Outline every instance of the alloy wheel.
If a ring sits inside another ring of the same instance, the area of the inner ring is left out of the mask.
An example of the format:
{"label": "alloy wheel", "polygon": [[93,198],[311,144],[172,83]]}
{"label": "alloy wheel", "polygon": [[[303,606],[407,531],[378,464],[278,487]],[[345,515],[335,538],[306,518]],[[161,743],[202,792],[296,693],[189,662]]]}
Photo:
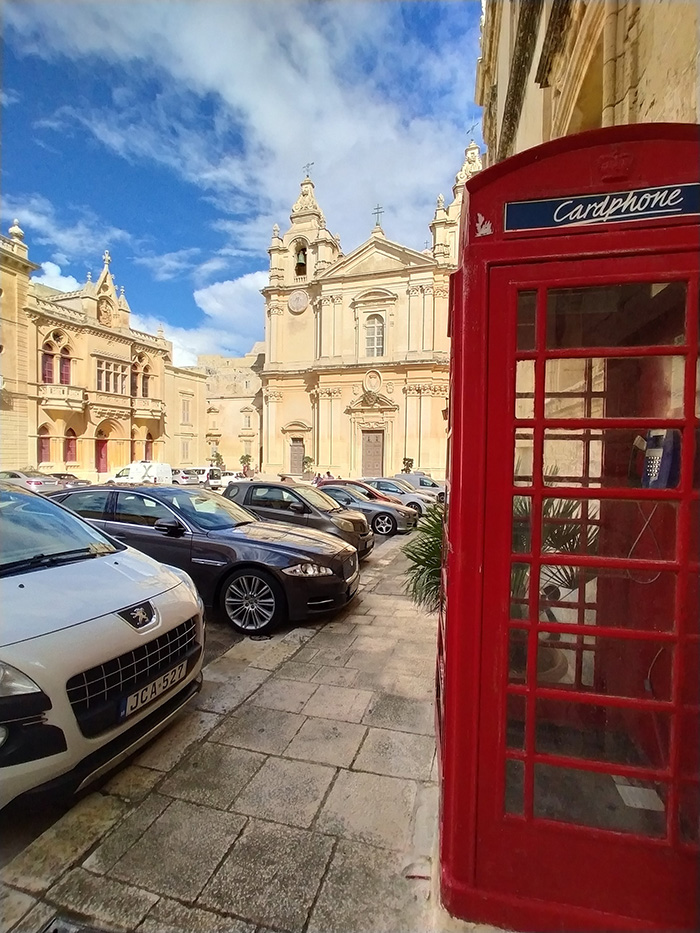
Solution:
{"label": "alloy wheel", "polygon": [[384,512],[375,517],[373,524],[373,528],[376,533],[382,535],[392,535],[396,529],[396,523],[392,517]]}
{"label": "alloy wheel", "polygon": [[242,630],[251,631],[257,631],[270,625],[274,617],[277,603],[275,595],[267,582],[258,575],[252,573],[239,576],[230,583],[227,589],[224,601],[225,609],[231,621]]}

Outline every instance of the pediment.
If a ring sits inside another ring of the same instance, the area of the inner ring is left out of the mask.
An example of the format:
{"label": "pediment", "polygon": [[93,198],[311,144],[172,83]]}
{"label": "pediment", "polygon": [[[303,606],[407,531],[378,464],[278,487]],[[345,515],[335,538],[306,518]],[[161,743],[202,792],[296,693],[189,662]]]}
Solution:
{"label": "pediment", "polygon": [[322,281],[340,278],[406,271],[422,268],[428,269],[436,266],[435,260],[431,257],[388,240],[376,236],[367,241],[335,264],[317,278]]}
{"label": "pediment", "polygon": [[398,409],[398,405],[390,400],[388,397],[380,393],[369,391],[365,391],[361,396],[350,404],[346,409],[346,413],[358,411],[376,411],[378,412]]}

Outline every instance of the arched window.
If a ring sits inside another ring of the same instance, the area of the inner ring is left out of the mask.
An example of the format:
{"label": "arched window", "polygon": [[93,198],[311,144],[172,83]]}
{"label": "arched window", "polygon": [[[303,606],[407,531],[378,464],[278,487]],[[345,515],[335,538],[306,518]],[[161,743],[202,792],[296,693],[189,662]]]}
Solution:
{"label": "arched window", "polygon": [[109,459],[108,454],[108,440],[103,430],[98,429],[95,436],[95,468],[98,473],[104,473],[108,472]]}
{"label": "arched window", "polygon": [[66,432],[64,440],[64,454],[63,459],[65,463],[77,461],[77,440],[75,432],[69,428]]}
{"label": "arched window", "polygon": [[137,459],[136,453],[137,449],[137,433],[135,429],[132,429],[130,445],[130,458],[131,462],[135,462]]}
{"label": "arched window", "polygon": [[381,314],[372,314],[367,317],[365,325],[366,356],[371,357],[379,357],[384,355],[384,322]]}
{"label": "arched window", "polygon": [[141,379],[141,384],[142,391],[141,393],[143,398],[148,398],[149,394],[150,372],[149,367],[145,367]]}
{"label": "arched window", "polygon": [[61,350],[59,366],[59,381],[61,385],[71,385],[71,363],[69,348],[65,347]]}
{"label": "arched window", "polygon": [[49,462],[51,461],[50,442],[50,436],[48,427],[43,426],[38,429],[37,458],[39,464]]}
{"label": "arched window", "polygon": [[295,258],[295,275],[305,275],[307,271],[307,251],[305,245],[299,244],[296,249]]}
{"label": "arched window", "polygon": [[41,378],[43,384],[53,384],[54,380],[54,348],[52,344],[47,343],[42,347],[41,368]]}
{"label": "arched window", "polygon": [[153,439],[150,432],[146,434],[145,447],[145,455],[144,459],[149,461],[153,459]]}
{"label": "arched window", "polygon": [[131,378],[131,397],[138,397],[139,372],[136,364],[132,365]]}

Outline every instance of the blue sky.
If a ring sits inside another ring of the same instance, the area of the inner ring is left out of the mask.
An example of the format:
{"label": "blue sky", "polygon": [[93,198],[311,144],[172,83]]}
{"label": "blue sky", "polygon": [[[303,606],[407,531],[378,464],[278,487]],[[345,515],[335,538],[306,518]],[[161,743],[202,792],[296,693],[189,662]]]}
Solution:
{"label": "blue sky", "polygon": [[479,110],[473,102],[481,4],[476,0],[393,2],[389,0],[314,0],[308,4],[287,0],[133,0],[59,3],[22,1],[3,4],[2,125],[2,231],[18,216],[33,260],[43,265],[41,280],[68,291],[100,271],[102,252],[109,248],[116,285],[124,286],[132,311],[132,326],[154,331],[161,323],[175,346],[175,362],[193,364],[198,353],[243,354],[263,333],[263,299],[272,224],[285,230],[306,162],[311,162],[317,198],[332,232],[339,234],[346,254],[366,239],[375,220],[371,212],[377,201],[384,207],[383,226],[388,238],[422,250],[438,192],[448,198],[471,135],[479,142]]}

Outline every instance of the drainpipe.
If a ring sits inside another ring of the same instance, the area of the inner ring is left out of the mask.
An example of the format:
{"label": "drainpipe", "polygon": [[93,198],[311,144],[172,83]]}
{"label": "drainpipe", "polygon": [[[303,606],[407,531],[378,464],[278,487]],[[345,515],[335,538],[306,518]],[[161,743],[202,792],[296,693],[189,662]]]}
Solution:
{"label": "drainpipe", "polygon": [[605,0],[605,16],[603,30],[603,72],[602,95],[602,127],[615,125],[616,84],[617,26],[619,0]]}

